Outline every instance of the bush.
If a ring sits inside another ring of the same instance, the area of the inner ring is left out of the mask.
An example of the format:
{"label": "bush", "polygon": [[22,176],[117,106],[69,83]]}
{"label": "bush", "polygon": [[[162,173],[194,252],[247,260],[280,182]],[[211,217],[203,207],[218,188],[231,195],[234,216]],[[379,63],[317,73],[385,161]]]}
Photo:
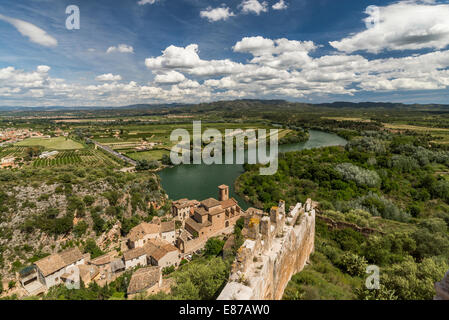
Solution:
{"label": "bush", "polygon": [[342,175],[345,180],[349,181],[353,181],[359,186],[365,186],[370,188],[379,186],[381,182],[379,175],[374,171],[364,169],[352,164],[348,163],[344,163],[336,166],[336,171]]}
{"label": "bush", "polygon": [[367,266],[368,266],[366,259],[350,252],[345,252],[341,258],[339,265],[340,269],[345,272],[351,275],[352,276],[362,276],[365,274]]}

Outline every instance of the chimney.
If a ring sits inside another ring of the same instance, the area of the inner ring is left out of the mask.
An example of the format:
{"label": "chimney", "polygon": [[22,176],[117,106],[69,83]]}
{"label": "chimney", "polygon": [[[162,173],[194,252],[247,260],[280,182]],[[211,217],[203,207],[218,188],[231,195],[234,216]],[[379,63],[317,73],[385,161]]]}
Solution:
{"label": "chimney", "polygon": [[221,185],[217,188],[219,188],[219,201],[225,201],[229,199],[229,187],[225,185]]}

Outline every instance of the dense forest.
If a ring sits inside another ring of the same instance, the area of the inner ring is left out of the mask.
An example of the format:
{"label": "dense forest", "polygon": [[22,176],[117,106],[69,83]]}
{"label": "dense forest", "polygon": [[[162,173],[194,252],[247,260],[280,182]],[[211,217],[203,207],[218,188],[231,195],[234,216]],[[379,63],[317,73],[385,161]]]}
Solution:
{"label": "dense forest", "polygon": [[[319,214],[337,221],[344,221],[360,227],[375,229],[375,234],[365,236],[351,228],[331,230],[323,220],[317,219],[316,252],[306,270],[294,276],[285,293],[284,299],[432,299],[434,294],[433,283],[443,277],[448,268],[449,248],[449,181],[447,177],[449,165],[449,153],[429,146],[428,135],[406,134],[395,134],[383,130],[373,131],[361,131],[359,135],[352,137],[346,147],[334,147],[281,154],[277,175],[260,177],[257,165],[245,165],[246,172],[238,180],[238,191],[253,203],[267,210],[282,198],[290,205],[305,201],[309,196],[320,203]],[[369,265],[380,266],[382,290],[377,291],[364,290],[365,268]]]}

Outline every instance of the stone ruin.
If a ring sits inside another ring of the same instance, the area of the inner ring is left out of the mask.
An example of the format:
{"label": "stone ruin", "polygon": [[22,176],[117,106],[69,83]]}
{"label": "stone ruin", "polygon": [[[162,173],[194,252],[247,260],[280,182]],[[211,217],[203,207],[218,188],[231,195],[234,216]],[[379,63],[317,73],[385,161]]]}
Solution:
{"label": "stone ruin", "polygon": [[285,287],[293,274],[302,270],[314,248],[315,218],[315,203],[309,198],[303,206],[300,202],[286,213],[285,202],[281,200],[278,206],[271,208],[269,213],[254,209],[247,211],[242,232],[245,240],[237,252],[237,256],[232,266],[229,282],[219,296],[218,300],[230,300],[235,299],[242,300],[253,299],[257,300],[266,299],[281,299]]}

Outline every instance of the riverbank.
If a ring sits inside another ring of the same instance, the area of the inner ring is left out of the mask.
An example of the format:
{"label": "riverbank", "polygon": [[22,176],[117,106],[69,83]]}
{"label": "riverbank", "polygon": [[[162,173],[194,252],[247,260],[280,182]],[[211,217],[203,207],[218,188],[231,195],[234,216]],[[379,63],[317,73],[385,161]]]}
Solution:
{"label": "riverbank", "polygon": [[[230,196],[235,198],[239,203],[242,209],[247,210],[252,204],[239,195],[236,191],[236,181],[245,171],[242,165],[232,164],[234,165],[207,165],[203,164],[197,165],[190,164],[165,168],[157,173],[161,179],[162,186],[169,196],[169,198],[174,200],[184,198],[201,200],[213,197],[217,197],[216,188],[218,185],[225,184],[230,186]],[[331,146],[342,146],[346,145],[347,141],[336,134],[313,130],[309,130],[310,137],[307,142],[279,146],[279,152],[289,152]]]}

